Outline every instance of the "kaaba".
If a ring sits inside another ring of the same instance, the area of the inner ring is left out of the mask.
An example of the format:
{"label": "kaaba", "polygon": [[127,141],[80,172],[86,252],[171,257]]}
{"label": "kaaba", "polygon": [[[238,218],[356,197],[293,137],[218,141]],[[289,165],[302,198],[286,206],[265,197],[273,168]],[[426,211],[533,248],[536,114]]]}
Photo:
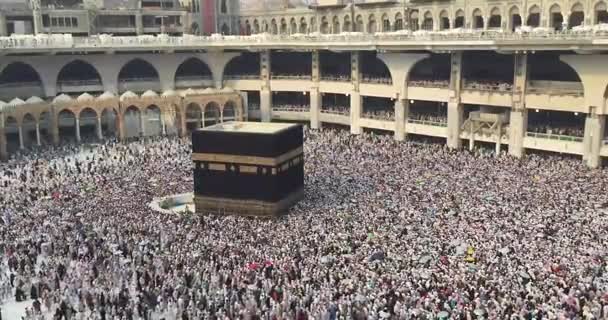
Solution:
{"label": "kaaba", "polygon": [[208,214],[230,214],[260,216],[276,216],[286,213],[290,207],[302,198],[304,193],[304,173],[303,130],[301,125],[284,123],[227,122],[196,130],[192,134],[192,157],[194,165],[194,202],[197,213]]}

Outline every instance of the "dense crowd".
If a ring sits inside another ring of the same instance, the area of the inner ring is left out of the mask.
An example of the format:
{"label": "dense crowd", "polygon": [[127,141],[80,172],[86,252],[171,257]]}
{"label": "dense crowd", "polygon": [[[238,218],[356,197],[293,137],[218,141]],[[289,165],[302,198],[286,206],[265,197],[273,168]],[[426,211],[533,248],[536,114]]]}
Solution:
{"label": "dense crowd", "polygon": [[3,255],[0,289],[7,288],[15,299],[33,299],[27,319],[139,319],[457,319],[487,318],[492,319],[606,319],[608,315],[608,215],[607,170],[588,170],[576,159],[529,155],[524,159],[448,150],[444,145],[394,141],[392,137],[367,134],[355,136],[339,130],[307,131],[305,146],[306,196],[287,216],[269,220],[233,217],[160,214],[147,206],[154,197],[191,191],[190,141],[167,137],[125,144],[108,141],[94,146],[65,146],[21,154],[0,166],[1,202],[0,238]]}
{"label": "dense crowd", "polygon": [[377,120],[394,121],[395,119],[395,115],[394,110],[390,110],[374,109],[375,110],[370,110],[363,112],[362,117],[363,118],[375,119]]}
{"label": "dense crowd", "polygon": [[279,111],[298,112],[309,112],[310,110],[310,105],[300,104],[274,104],[272,108],[273,111]]}

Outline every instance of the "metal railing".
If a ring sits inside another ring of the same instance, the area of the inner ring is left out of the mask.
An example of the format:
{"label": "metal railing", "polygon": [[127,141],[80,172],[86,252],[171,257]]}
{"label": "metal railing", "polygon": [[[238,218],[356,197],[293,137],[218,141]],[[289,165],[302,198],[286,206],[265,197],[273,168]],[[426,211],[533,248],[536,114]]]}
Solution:
{"label": "metal railing", "polygon": [[392,79],[388,78],[372,78],[363,76],[361,79],[361,83],[370,84],[375,84],[392,85]]}
{"label": "metal railing", "polygon": [[59,87],[60,86],[92,86],[101,85],[102,83],[100,79],[85,79],[81,80],[63,80],[58,82]]}
{"label": "metal railing", "polygon": [[527,94],[544,94],[562,96],[568,96],[583,97],[585,92],[581,89],[554,88],[546,87],[529,87],[525,90]]}
{"label": "metal railing", "polygon": [[177,76],[175,77],[175,81],[208,81],[212,80],[212,76],[210,75],[199,75],[201,76],[195,75],[197,76]]}
{"label": "metal railing", "polygon": [[41,82],[37,81],[32,81],[34,82],[13,82],[0,84],[0,88],[4,89],[9,88],[28,87],[38,87],[42,85]]}
{"label": "metal railing", "polygon": [[349,110],[345,110],[329,109],[321,109],[321,113],[337,115],[345,116],[349,116],[350,114]]}
{"label": "metal railing", "polygon": [[449,86],[449,80],[442,81],[422,80],[410,80],[412,81],[408,81],[408,86],[411,87],[415,87],[434,88],[448,88]]}
{"label": "metal railing", "polygon": [[258,74],[244,74],[242,75],[226,75],[224,76],[224,80],[260,80],[260,75]]}
{"label": "metal railing", "polygon": [[273,111],[290,112],[308,112],[310,111],[310,107],[308,106],[303,106],[299,107],[293,106],[273,106],[272,109]]}
{"label": "metal railing", "polygon": [[309,75],[293,75],[283,74],[279,74],[277,75],[271,75],[271,79],[274,80],[311,80],[313,76]]}
{"label": "metal railing", "polygon": [[573,142],[583,142],[583,137],[571,136],[566,135],[550,134],[531,132],[526,132],[526,136],[536,138],[564,141]]}
{"label": "metal railing", "polygon": [[159,78],[151,77],[144,77],[140,78],[127,78],[119,79],[119,83],[124,83],[143,82],[156,82],[160,81]]}
{"label": "metal railing", "polygon": [[463,84],[462,89],[467,90],[485,91],[492,92],[502,92],[509,93],[513,91],[513,85],[508,83],[502,83],[492,84],[480,82],[470,81],[466,82],[466,80]]}
{"label": "metal railing", "polygon": [[320,78],[321,81],[341,82],[350,82],[351,80],[351,78],[347,76],[336,76],[326,75],[322,75]]}
{"label": "metal railing", "polygon": [[407,121],[409,123],[424,125],[440,127],[448,127],[447,122],[442,122],[426,120],[422,120],[412,119],[408,118]]}

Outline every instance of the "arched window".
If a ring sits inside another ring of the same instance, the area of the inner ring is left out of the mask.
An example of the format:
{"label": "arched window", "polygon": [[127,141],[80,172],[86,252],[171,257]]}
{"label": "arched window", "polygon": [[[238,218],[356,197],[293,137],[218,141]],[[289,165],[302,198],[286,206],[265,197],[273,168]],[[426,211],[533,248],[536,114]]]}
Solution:
{"label": "arched window", "polygon": [[563,26],[563,21],[564,23],[563,16],[561,11],[561,7],[557,4],[554,4],[549,10],[550,14],[550,26],[556,30],[558,31],[562,30]]}
{"label": "arched window", "polygon": [[430,11],[427,11],[424,15],[424,19],[422,24],[422,28],[423,30],[432,31],[433,29],[433,19],[432,15]]}
{"label": "arched window", "polygon": [[602,1],[602,2],[597,3],[595,7],[595,23],[598,24],[608,23],[608,9],[606,3]]}
{"label": "arched window", "polygon": [[484,21],[482,13],[480,9],[476,9],[473,13],[473,29],[480,29],[484,28]]}
{"label": "arched window", "polygon": [[221,0],[221,12],[222,14],[226,14],[228,12],[227,7],[226,0]]}
{"label": "arched window", "polygon": [[401,13],[399,12],[395,15],[394,30],[397,31],[402,30],[403,28],[403,18]]}
{"label": "arched window", "polygon": [[488,22],[488,27],[496,29],[501,28],[502,19],[500,11],[498,8],[493,8]]}
{"label": "arched window", "polygon": [[571,28],[585,24],[584,23],[584,19],[585,19],[583,6],[579,3],[576,3],[572,8],[568,23],[568,27]]}
{"label": "arched window", "polygon": [[443,10],[440,14],[440,30],[445,30],[450,29],[450,22],[448,14],[449,13],[445,10]]}
{"label": "arched window", "polygon": [[526,25],[532,27],[539,27],[540,25],[540,9],[537,5],[533,5],[530,9],[529,11],[528,18],[526,22]]}
{"label": "arched window", "polygon": [[454,28],[464,28],[465,24],[465,15],[463,10],[459,10],[456,12],[454,24]]}
{"label": "arched window", "polygon": [[513,31],[522,25],[522,20],[519,11],[518,7],[515,6],[510,9],[509,13],[510,21],[510,29]]}

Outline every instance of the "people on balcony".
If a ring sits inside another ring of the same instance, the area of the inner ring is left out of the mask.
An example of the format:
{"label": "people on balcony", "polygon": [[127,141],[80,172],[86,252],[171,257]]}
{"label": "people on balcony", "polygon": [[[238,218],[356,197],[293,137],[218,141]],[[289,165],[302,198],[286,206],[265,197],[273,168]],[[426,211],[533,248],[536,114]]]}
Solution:
{"label": "people on balcony", "polygon": [[408,81],[408,86],[413,87],[439,88],[445,88],[449,87],[450,82],[449,79],[414,79],[416,80],[412,80]]}
{"label": "people on balcony", "polygon": [[393,121],[395,120],[395,115],[394,110],[371,110],[363,113],[361,117],[365,118],[378,120]]}
{"label": "people on balcony", "polygon": [[414,113],[410,112],[409,116],[408,114],[408,119],[419,121],[438,123],[442,123],[443,124],[447,123],[447,114],[438,114],[418,113]]}
{"label": "people on balcony", "polygon": [[470,80],[468,79],[464,81],[463,89],[467,89],[476,90],[490,91],[507,92],[511,92],[513,89],[513,85],[514,84],[502,81],[482,80]]}
{"label": "people on balcony", "polygon": [[570,125],[566,124],[546,124],[538,123],[536,124],[528,124],[528,132],[545,134],[550,135],[556,135],[576,137],[584,137],[584,128],[577,126]]}
{"label": "people on balcony", "polygon": [[329,105],[323,105],[320,112],[325,113],[341,115],[349,115],[350,113],[350,108],[349,106]]}
{"label": "people on balcony", "polygon": [[385,77],[376,76],[362,75],[361,80],[364,83],[384,84],[392,84],[392,80],[391,80],[390,76],[383,76]]}
{"label": "people on balcony", "polygon": [[306,104],[273,104],[272,110],[275,111],[296,112],[306,112],[310,111],[310,105]]}

